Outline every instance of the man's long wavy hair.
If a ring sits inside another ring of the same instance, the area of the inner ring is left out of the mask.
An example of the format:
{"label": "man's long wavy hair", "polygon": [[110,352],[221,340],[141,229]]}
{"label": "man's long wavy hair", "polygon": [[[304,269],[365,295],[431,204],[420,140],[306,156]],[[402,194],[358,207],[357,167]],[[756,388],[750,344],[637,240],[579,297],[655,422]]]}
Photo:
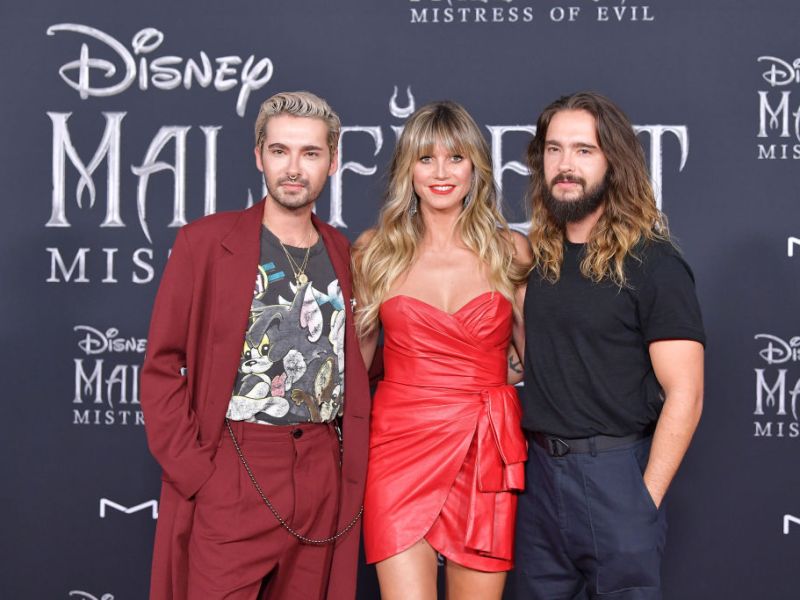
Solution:
{"label": "man's long wavy hair", "polygon": [[353,250],[354,286],[360,303],[356,312],[356,327],[362,336],[374,331],[378,325],[379,308],[394,283],[410,268],[417,256],[418,247],[425,231],[425,223],[420,210],[411,211],[418,201],[412,184],[414,166],[420,157],[432,153],[438,143],[450,153],[459,154],[471,160],[473,167],[471,187],[455,226],[464,244],[478,256],[484,265],[490,285],[513,302],[514,287],[524,280],[529,268],[515,262],[513,241],[507,224],[500,211],[493,176],[489,148],[476,123],[462,106],[448,100],[424,105],[409,118],[398,141],[389,167],[387,189],[373,237],[365,245],[357,245]]}
{"label": "man's long wavy hair", "polygon": [[582,110],[594,115],[599,146],[608,161],[607,190],[603,201],[604,209],[602,215],[590,234],[580,268],[583,275],[597,282],[607,278],[622,288],[627,285],[624,267],[626,256],[636,257],[636,245],[645,240],[670,240],[666,217],[657,207],[645,160],[644,152],[626,115],[608,98],[594,92],[580,92],[567,96],[563,96],[545,108],[538,120],[536,134],[528,147],[527,159],[531,172],[529,191],[532,209],[532,216],[529,237],[532,245],[533,265],[547,280],[554,282],[559,279],[563,256],[565,232],[552,218],[544,204],[548,183],[545,179],[543,159],[549,123],[556,113],[567,110]]}

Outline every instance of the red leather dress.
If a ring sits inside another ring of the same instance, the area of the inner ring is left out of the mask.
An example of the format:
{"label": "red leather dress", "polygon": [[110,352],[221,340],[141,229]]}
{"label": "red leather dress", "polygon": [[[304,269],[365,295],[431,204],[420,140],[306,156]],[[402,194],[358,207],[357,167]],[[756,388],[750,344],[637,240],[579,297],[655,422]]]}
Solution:
{"label": "red leather dress", "polygon": [[364,534],[367,562],[377,562],[403,551],[424,537],[443,556],[466,567],[486,571],[511,570],[517,494],[523,488],[526,445],[520,426],[521,409],[514,386],[507,385],[507,352],[513,318],[511,303],[499,293],[487,292],[473,299],[452,315],[417,299],[399,294],[382,303],[380,314],[384,330],[384,377],[373,400],[369,458],[364,507]]}

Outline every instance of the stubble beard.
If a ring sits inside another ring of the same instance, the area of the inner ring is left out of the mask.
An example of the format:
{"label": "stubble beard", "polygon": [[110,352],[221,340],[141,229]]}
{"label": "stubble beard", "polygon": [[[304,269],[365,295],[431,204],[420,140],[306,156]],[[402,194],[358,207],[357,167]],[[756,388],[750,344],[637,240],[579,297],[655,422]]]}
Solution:
{"label": "stubble beard", "polygon": [[[274,186],[265,178],[265,183],[269,197],[273,199],[277,204],[286,209],[294,211],[300,210],[313,203],[317,200],[319,193],[314,194],[310,188],[308,180],[299,178],[291,182],[288,178],[277,179]],[[293,193],[287,193],[282,190],[280,186],[285,183],[303,184],[303,189]]]}
{"label": "stubble beard", "polygon": [[[608,188],[608,176],[604,177],[602,181],[591,188],[586,189],[586,181],[582,178],[564,175],[558,175],[552,179],[543,192],[543,203],[549,215],[562,229],[568,223],[572,223],[580,221],[595,211],[604,201]],[[554,186],[561,181],[567,181],[579,184],[583,189],[583,193],[576,198],[568,200],[562,200],[555,197],[552,191]]]}

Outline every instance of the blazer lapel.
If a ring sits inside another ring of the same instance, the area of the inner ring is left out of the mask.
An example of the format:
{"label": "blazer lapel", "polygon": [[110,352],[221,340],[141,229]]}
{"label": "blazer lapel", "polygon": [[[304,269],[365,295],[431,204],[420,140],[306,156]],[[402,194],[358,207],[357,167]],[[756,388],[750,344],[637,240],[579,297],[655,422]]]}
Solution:
{"label": "blazer lapel", "polygon": [[264,205],[260,203],[242,213],[232,229],[221,240],[221,254],[215,266],[215,289],[213,322],[215,323],[215,340],[222,340],[230,337],[237,339],[237,361],[241,353],[242,336],[247,323],[257,274],[257,267],[260,256],[260,230]]}
{"label": "blazer lapel", "polygon": [[216,439],[225,413],[241,358],[243,339],[247,326],[256,278],[260,251],[260,230],[263,212],[263,201],[242,212],[232,228],[221,240],[220,254],[214,265],[214,284],[211,340],[212,346],[211,368],[213,369],[206,401],[214,404],[208,412],[212,439]]}
{"label": "blazer lapel", "polygon": [[345,304],[347,305],[346,318],[350,319],[352,315],[349,305],[350,300],[352,297],[352,284],[350,266],[350,256],[347,248],[336,242],[332,234],[332,228],[319,219],[316,215],[312,214],[312,223],[321,235],[333,268],[339,282]]}

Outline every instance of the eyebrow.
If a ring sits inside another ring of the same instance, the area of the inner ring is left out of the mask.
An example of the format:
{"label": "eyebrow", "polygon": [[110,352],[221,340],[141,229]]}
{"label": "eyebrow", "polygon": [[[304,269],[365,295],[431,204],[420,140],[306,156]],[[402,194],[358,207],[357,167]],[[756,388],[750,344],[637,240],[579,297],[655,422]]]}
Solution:
{"label": "eyebrow", "polygon": [[[597,145],[585,142],[576,142],[572,144],[567,144],[574,147],[583,148],[596,149],[600,149]],[[564,146],[561,142],[554,140],[549,140],[545,139],[545,145],[556,146],[560,148]]]}
{"label": "eyebrow", "polygon": [[[320,151],[324,150],[324,148],[316,145],[307,145],[300,148],[301,151],[308,151],[313,150]],[[267,148],[289,149],[287,145],[279,142],[275,142],[268,145]]]}

